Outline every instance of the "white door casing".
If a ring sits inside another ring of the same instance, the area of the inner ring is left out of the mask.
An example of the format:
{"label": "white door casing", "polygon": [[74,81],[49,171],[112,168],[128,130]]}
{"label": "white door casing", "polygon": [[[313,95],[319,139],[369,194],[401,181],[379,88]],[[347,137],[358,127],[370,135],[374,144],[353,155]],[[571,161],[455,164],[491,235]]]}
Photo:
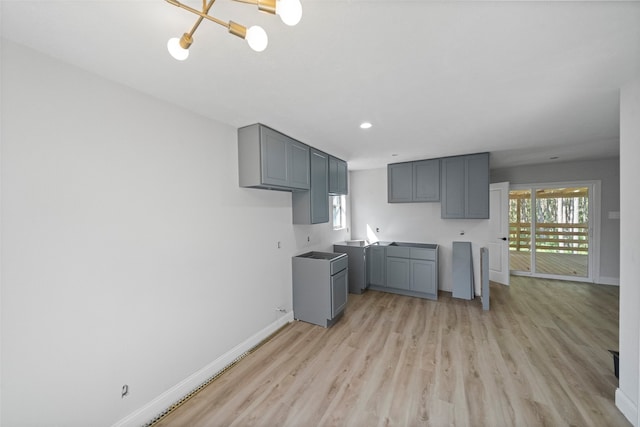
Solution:
{"label": "white door casing", "polygon": [[491,281],[497,282],[505,285],[509,285],[509,201],[509,183],[506,182],[490,184],[490,208],[489,231],[489,240],[487,244],[489,251],[489,277]]}

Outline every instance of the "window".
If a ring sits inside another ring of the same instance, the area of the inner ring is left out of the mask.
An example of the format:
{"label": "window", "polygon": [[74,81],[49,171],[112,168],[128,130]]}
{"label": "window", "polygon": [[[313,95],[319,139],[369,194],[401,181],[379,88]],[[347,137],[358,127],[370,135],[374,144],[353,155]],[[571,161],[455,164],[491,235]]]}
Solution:
{"label": "window", "polygon": [[338,196],[332,196],[332,217],[333,229],[337,230],[346,228],[346,198],[343,194]]}

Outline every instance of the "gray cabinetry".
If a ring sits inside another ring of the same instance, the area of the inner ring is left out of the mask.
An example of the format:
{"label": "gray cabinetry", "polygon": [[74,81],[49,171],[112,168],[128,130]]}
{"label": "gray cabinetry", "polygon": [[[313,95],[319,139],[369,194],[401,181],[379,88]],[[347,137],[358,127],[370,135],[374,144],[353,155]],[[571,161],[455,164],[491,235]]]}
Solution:
{"label": "gray cabinetry", "polygon": [[451,219],[489,219],[489,153],[478,154],[445,158],[441,159],[441,181],[442,185],[441,198],[441,217]]}
{"label": "gray cabinetry", "polygon": [[426,160],[413,162],[413,201],[418,202],[438,202],[440,199],[440,159],[432,159],[430,160]]}
{"label": "gray cabinetry", "polygon": [[386,255],[384,246],[370,246],[369,251],[368,262],[367,262],[369,273],[369,283],[370,285],[382,287],[386,285],[385,280]]}
{"label": "gray cabinetry", "polygon": [[388,203],[394,203],[419,202],[436,202],[440,200],[440,163],[439,159],[433,159],[420,161],[392,164],[388,164]]}
{"label": "gray cabinetry", "polygon": [[394,257],[388,255],[386,259],[386,263],[387,281],[386,286],[389,288],[402,289],[407,290],[411,289],[411,282],[410,259]]}
{"label": "gray cabinetry", "polygon": [[460,298],[468,300],[473,299],[474,295],[474,282],[472,256],[472,246],[471,242],[461,242],[457,241],[452,243],[452,268],[453,290],[452,294],[454,298]]}
{"label": "gray cabinetry", "polygon": [[260,124],[256,124],[238,129],[239,181],[241,187],[245,187],[284,190],[306,190],[310,189],[309,147],[279,132]]}
{"label": "gray cabinetry", "polygon": [[347,162],[332,156],[329,156],[329,195],[344,195],[348,194],[348,171]]}
{"label": "gray cabinetry", "polygon": [[325,223],[329,221],[328,182],[328,155],[311,147],[309,155],[310,161],[310,190],[293,192],[292,196],[293,224],[310,224]]}
{"label": "gray cabinetry", "polygon": [[410,261],[412,284],[411,290],[422,293],[433,295],[437,295],[437,291],[436,287],[437,279],[436,281],[437,274],[435,270],[436,265],[434,261],[430,261],[411,259]]}
{"label": "gray cabinetry", "polygon": [[336,322],[344,312],[348,297],[348,257],[344,254],[317,252],[310,252],[292,258],[293,310],[295,319],[304,321],[325,327],[330,326]]}
{"label": "gray cabinetry", "polygon": [[[370,288],[378,290],[431,299],[437,299],[438,295],[438,246],[431,244],[409,243],[400,243],[394,242],[388,246],[378,248],[371,246],[370,283]],[[385,252],[380,252],[384,261],[380,263],[385,267],[384,277],[381,281],[373,283],[380,276],[374,272],[375,266],[379,265],[374,258],[374,249],[381,249]]]}
{"label": "gray cabinetry", "polygon": [[413,185],[412,180],[413,178],[412,163],[405,163],[389,164],[387,173],[388,185],[388,203],[404,203],[413,201]]}
{"label": "gray cabinetry", "polygon": [[368,286],[369,281],[368,277],[369,275],[367,266],[369,254],[369,245],[363,240],[358,240],[354,241],[347,241],[334,244],[333,249],[334,253],[344,253],[348,255],[348,271],[349,293],[360,294],[364,292]]}

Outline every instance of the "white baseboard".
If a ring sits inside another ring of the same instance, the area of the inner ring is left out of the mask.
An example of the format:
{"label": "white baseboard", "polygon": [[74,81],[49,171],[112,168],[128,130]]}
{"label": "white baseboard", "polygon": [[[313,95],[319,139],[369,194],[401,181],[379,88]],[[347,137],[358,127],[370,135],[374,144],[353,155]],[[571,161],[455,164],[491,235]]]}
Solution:
{"label": "white baseboard", "polygon": [[600,277],[597,281],[598,284],[618,286],[620,285],[620,281],[619,277]]}
{"label": "white baseboard", "polygon": [[141,426],[151,421],[184,397],[231,364],[240,356],[260,343],[280,328],[290,322],[294,321],[293,312],[289,312],[277,320],[232,349],[197,372],[185,379],[126,417],[115,423],[112,427],[118,427]]}
{"label": "white baseboard", "polygon": [[637,427],[638,415],[637,405],[632,402],[618,387],[615,393],[615,403],[618,408],[622,413],[631,423],[635,427]]}

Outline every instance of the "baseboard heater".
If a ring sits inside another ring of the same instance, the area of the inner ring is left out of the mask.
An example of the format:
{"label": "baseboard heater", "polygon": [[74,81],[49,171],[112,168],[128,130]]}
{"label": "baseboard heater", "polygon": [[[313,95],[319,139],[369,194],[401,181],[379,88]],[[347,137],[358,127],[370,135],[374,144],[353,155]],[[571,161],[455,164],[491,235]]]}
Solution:
{"label": "baseboard heater", "polygon": [[151,427],[155,425],[177,409],[201,391],[212,383],[226,372],[237,364],[243,359],[254,352],[269,341],[287,327],[291,323],[287,323],[250,349],[240,355],[227,365],[209,378],[193,390],[180,399],[143,426],[144,427]]}

